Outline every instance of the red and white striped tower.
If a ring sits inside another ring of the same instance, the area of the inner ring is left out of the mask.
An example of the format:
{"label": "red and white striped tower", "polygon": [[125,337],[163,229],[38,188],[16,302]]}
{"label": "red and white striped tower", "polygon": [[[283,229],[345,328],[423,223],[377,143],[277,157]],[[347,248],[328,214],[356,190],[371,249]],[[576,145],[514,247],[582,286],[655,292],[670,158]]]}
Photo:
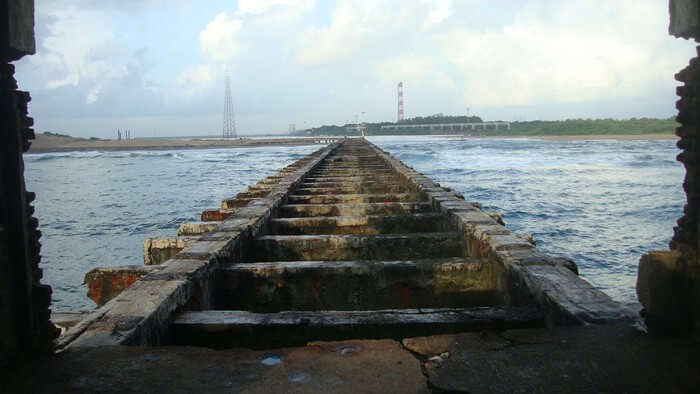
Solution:
{"label": "red and white striped tower", "polygon": [[399,82],[397,87],[398,91],[398,99],[397,118],[397,122],[404,120],[404,105],[403,86],[403,82]]}

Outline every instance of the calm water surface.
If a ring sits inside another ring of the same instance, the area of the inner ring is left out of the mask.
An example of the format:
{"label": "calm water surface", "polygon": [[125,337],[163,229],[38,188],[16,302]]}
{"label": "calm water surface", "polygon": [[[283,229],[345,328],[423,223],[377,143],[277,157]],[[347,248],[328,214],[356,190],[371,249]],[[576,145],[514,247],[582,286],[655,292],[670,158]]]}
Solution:
{"label": "calm water surface", "polygon": [[[676,219],[680,216],[685,199],[681,186],[684,170],[674,159],[678,152],[674,141],[550,141],[515,139],[463,139],[432,137],[371,137],[371,141],[442,184],[462,193],[470,200],[481,202],[485,210],[501,211],[510,229],[531,234],[543,252],[571,257],[579,266],[581,275],[619,301],[633,302],[637,263],[640,255],[650,249],[666,249]],[[25,155],[27,187],[38,194],[36,206],[42,233],[42,264],[45,280],[54,290],[54,310],[85,310],[93,307],[82,284],[84,274],[96,266],[142,264],[141,242],[145,237],[175,235],[178,225],[184,221],[197,221],[201,210],[218,206],[221,199],[232,196],[249,185],[315,150],[318,146],[203,150],[118,152],[80,152]]]}

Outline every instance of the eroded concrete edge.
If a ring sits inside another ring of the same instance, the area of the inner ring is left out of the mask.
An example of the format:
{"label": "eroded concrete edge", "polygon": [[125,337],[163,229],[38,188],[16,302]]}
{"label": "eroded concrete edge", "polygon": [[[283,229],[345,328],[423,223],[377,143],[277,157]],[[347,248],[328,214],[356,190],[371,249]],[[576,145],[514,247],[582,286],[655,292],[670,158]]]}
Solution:
{"label": "eroded concrete edge", "polygon": [[298,184],[329,154],[337,148],[337,143],[308,155],[315,157],[292,172],[281,170],[286,176],[263,198],[255,199],[218,225],[214,231],[201,237],[165,263],[163,269],[143,276],[124,291],[71,328],[57,342],[57,349],[121,345],[150,345],[164,343],[168,334],[168,322],[174,313],[185,308],[207,308],[212,302],[211,288],[213,284],[212,275],[221,264],[241,260],[245,255],[245,245],[250,238],[263,230],[274,210],[281,206],[291,189]]}

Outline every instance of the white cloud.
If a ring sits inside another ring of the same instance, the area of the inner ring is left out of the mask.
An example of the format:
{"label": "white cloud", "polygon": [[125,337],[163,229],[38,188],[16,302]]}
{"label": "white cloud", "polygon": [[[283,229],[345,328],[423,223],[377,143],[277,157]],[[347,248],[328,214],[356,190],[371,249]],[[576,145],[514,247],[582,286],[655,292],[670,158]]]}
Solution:
{"label": "white cloud", "polygon": [[102,85],[101,84],[97,84],[91,89],[86,98],[86,104],[94,104],[98,99],[102,89]]}
{"label": "white cloud", "polygon": [[423,24],[423,28],[429,28],[442,23],[450,14],[451,0],[429,0],[430,10]]}
{"label": "white cloud", "polygon": [[296,13],[310,10],[314,8],[315,2],[314,0],[239,0],[237,14],[241,16],[252,15],[262,15],[274,9],[285,8]]}
{"label": "white cloud", "polygon": [[[499,31],[479,31],[460,29],[441,34],[440,40],[443,55],[458,68],[465,80],[464,95],[465,105],[477,101],[482,106],[528,105],[551,102],[578,102],[594,100],[611,95],[627,97],[643,94],[653,86],[652,82],[668,73],[663,56],[655,56],[654,52],[662,52],[661,41],[654,37],[664,35],[663,26],[646,23],[638,24],[640,14],[653,14],[661,8],[649,2],[639,2],[633,8],[607,5],[601,10],[594,7],[583,7],[577,3],[567,3],[555,8],[553,20],[543,20],[534,9],[525,9],[514,22]],[[612,18],[616,21],[614,25],[606,22]]]}
{"label": "white cloud", "polygon": [[300,48],[296,57],[297,62],[304,65],[315,65],[332,63],[361,53],[372,45],[371,41],[378,38],[379,31],[387,33],[392,24],[391,20],[398,18],[388,1],[381,1],[357,0],[353,1],[343,0],[333,13],[330,26],[319,28],[312,26],[301,33],[299,40]]}
{"label": "white cloud", "polygon": [[37,4],[36,28],[37,54],[18,61],[18,77],[32,93],[32,112],[39,130],[51,117],[81,118],[89,114],[96,115],[110,114],[114,116],[157,109],[160,103],[159,97],[154,94],[155,86],[147,86],[145,60],[149,51],[142,47],[137,49],[124,42],[114,17],[105,11],[112,9],[84,7],[81,3],[70,0],[57,1]]}
{"label": "white cloud", "polygon": [[[46,87],[53,89],[69,85],[76,87],[81,81],[89,83],[97,78],[116,71],[112,65],[92,55],[98,47],[114,44],[115,36],[111,30],[111,23],[99,13],[86,12],[82,13],[74,6],[69,3],[64,6],[51,9],[48,13],[53,23],[46,27],[51,34],[38,42],[40,55],[48,62],[49,68],[46,80]],[[91,34],[83,34],[88,30]]]}
{"label": "white cloud", "polygon": [[225,12],[220,12],[200,33],[200,48],[214,59],[218,61],[229,61],[239,49],[239,45],[236,39],[236,34],[242,29],[243,21],[230,15]]}
{"label": "white cloud", "polygon": [[178,100],[182,100],[194,96],[203,94],[213,87],[217,77],[213,66],[209,64],[202,64],[185,69],[181,74],[176,77],[175,83],[175,87],[169,96],[173,99]]}
{"label": "white cloud", "polygon": [[433,58],[429,56],[411,55],[398,56],[379,62],[375,66],[375,71],[379,78],[385,81],[400,80],[406,80],[421,81],[430,78],[436,71]]}

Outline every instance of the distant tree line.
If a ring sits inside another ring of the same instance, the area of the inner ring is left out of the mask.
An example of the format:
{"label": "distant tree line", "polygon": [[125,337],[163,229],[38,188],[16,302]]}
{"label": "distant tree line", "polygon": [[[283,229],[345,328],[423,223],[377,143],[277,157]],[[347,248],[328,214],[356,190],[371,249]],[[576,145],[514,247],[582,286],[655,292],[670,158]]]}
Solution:
{"label": "distant tree line", "polygon": [[648,134],[667,133],[672,134],[678,126],[673,117],[664,119],[648,118],[634,118],[622,120],[618,119],[569,119],[562,121],[537,121],[511,122],[511,130],[498,130],[501,135],[579,135],[602,134]]}
{"label": "distant tree line", "polygon": [[[57,133],[55,132],[45,131],[40,134],[43,134],[49,136],[58,137],[71,138],[75,138],[82,139],[79,137],[75,137],[65,134]],[[102,138],[94,137],[89,137],[89,140],[96,141],[100,141],[104,140]]]}
{"label": "distant tree line", "polygon": [[[520,121],[512,122],[509,130],[502,127],[497,130],[492,129],[472,131],[431,130],[427,127],[423,128],[389,129],[382,129],[381,126],[397,124],[393,122],[368,123],[362,124],[366,135],[411,135],[442,134],[451,133],[456,134],[505,136],[552,135],[633,134],[672,134],[678,125],[673,117],[663,119],[642,117],[644,118],[616,119],[569,119],[561,121]],[[398,124],[417,124],[472,123],[482,123],[482,118],[475,116],[454,116],[435,115],[424,117],[416,117],[404,120]],[[356,124],[346,124],[341,126],[335,125],[326,125],[304,130],[299,130],[294,134],[315,136],[322,135],[358,135],[356,131],[346,129],[351,126],[355,128]]]}
{"label": "distant tree line", "polygon": [[481,117],[475,116],[455,116],[438,114],[424,117],[416,117],[403,120],[398,122],[397,124],[417,125],[422,124],[435,124],[458,123],[479,123],[483,122]]}
{"label": "distant tree line", "polygon": [[49,136],[62,137],[68,137],[70,138],[71,136],[64,134],[47,131],[45,131],[42,133]]}

